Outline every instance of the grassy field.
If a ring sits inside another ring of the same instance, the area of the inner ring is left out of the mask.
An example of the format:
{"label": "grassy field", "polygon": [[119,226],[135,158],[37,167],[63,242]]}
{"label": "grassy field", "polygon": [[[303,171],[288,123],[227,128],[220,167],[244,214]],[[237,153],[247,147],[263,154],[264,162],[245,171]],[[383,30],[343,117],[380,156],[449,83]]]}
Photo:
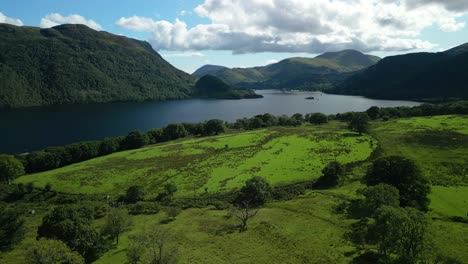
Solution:
{"label": "grassy field", "polygon": [[[432,219],[431,232],[434,239],[434,251],[441,255],[451,257],[463,263],[468,263],[468,224],[454,221],[454,217],[468,218],[468,116],[438,116],[372,122],[371,136],[360,136],[345,129],[345,123],[334,122],[321,126],[304,126],[296,128],[274,128],[240,133],[232,132],[215,137],[187,139],[114,154],[48,172],[20,177],[17,182],[34,182],[38,187],[50,182],[55,190],[72,193],[93,194],[122,194],[129,185],[138,184],[145,186],[151,198],[161,190],[161,185],[167,182],[175,183],[179,187],[178,196],[191,196],[205,192],[205,188],[211,193],[228,192],[241,186],[245,180],[254,175],[265,177],[273,186],[316,178],[325,164],[335,159],[344,163],[358,162],[348,173],[348,179],[341,187],[325,190],[311,190],[293,200],[269,202],[251,222],[248,230],[243,233],[237,232],[235,219],[226,217],[228,212],[211,207],[185,209],[175,220],[160,226],[169,230],[173,238],[172,244],[178,247],[179,263],[349,263],[360,251],[344,236],[353,220],[335,210],[342,202],[356,197],[356,190],[365,186],[360,182],[370,163],[369,157],[376,147],[373,158],[377,155],[403,155],[416,161],[423,173],[433,184],[430,196],[431,201],[429,215]],[[128,235],[140,232],[166,218],[164,210],[157,214],[132,216],[133,230],[123,234],[119,245],[106,253],[96,263],[106,264],[125,263]],[[0,256],[0,263],[18,263],[28,245],[35,237],[36,228],[48,208],[40,207],[36,216],[27,217],[28,229],[27,238],[13,250]],[[103,220],[97,220],[95,224],[99,226]]]}
{"label": "grassy field", "polygon": [[42,173],[24,176],[18,179],[18,183],[34,182],[36,186],[43,186],[50,182],[54,189],[62,192],[92,194],[123,194],[127,187],[137,184],[144,186],[151,197],[157,195],[165,183],[170,182],[176,184],[179,189],[177,195],[184,196],[206,192],[228,192],[241,186],[248,179],[255,175],[261,176],[268,180],[272,185],[276,185],[314,179],[319,177],[324,166],[332,160],[347,163],[366,160],[377,145],[377,141],[370,136],[353,133],[338,128],[341,124],[337,123],[331,126],[291,128],[275,128],[242,133],[236,133],[206,138],[199,138],[148,147],[136,150],[122,152]]}
{"label": "grassy field", "polygon": [[[176,240],[171,243],[179,248],[178,255],[180,263],[315,263],[348,263],[350,258],[345,255],[352,255],[356,250],[354,246],[343,238],[350,221],[334,216],[333,209],[341,200],[332,196],[315,192],[311,192],[293,201],[269,203],[252,221],[247,232],[239,233],[236,227],[237,223],[232,218],[226,219],[226,211],[218,211],[211,207],[200,209],[187,209],[173,221],[161,227],[170,230]],[[127,237],[124,233],[121,243],[114,249],[105,254],[97,263],[125,263],[126,257]],[[140,232],[147,226],[157,223],[166,216],[163,212],[155,216],[133,216],[135,225],[131,233]]]}
{"label": "grassy field", "polygon": [[379,122],[374,124],[372,133],[379,141],[381,147],[386,155],[401,155],[413,159],[421,169],[424,174],[431,180],[433,185],[455,186],[456,185],[468,186],[468,116],[435,116],[433,117],[427,117],[399,119],[388,122]]}

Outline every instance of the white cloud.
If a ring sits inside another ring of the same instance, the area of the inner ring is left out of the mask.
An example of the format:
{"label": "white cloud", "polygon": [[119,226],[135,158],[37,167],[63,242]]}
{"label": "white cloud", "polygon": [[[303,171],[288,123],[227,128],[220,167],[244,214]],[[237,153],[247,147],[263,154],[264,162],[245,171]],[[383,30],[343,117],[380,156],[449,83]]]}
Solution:
{"label": "white cloud", "polygon": [[165,54],[160,54],[164,57],[170,58],[172,57],[181,58],[198,57],[204,57],[205,55],[203,53],[199,52],[185,52],[181,53]]}
{"label": "white cloud", "polygon": [[48,15],[41,19],[40,26],[40,27],[44,28],[48,28],[63,24],[82,24],[96,30],[103,30],[102,26],[95,22],[95,21],[90,19],[88,20],[82,16],[75,14],[67,16],[62,16],[61,14],[57,13],[51,13],[53,14],[48,14]]}
{"label": "white cloud", "polygon": [[452,32],[462,29],[466,25],[457,21],[458,18],[468,13],[468,9],[464,8],[466,0],[454,0],[459,5],[447,4],[441,0],[403,0],[399,1],[383,0],[252,0],[206,0],[194,9],[194,13],[202,18],[208,19],[210,23],[188,27],[186,23],[178,19],[173,22],[136,16],[119,19],[116,24],[127,29],[151,32],[150,42],[156,50],[177,50],[181,51],[200,50],[231,50],[234,54],[264,52],[304,52],[313,54],[344,49],[357,49],[364,52],[385,51],[430,50],[438,45],[419,38],[422,31],[436,24],[441,31]]}
{"label": "white cloud", "polygon": [[194,14],[190,11],[184,10],[183,11],[182,9],[179,13],[180,16],[185,16]]}
{"label": "white cloud", "polygon": [[273,64],[278,62],[278,60],[272,59],[266,61],[266,65],[268,65]]}
{"label": "white cloud", "polygon": [[448,10],[458,12],[468,11],[468,1],[464,0],[406,0],[407,5],[412,8],[416,8],[427,5],[437,5],[442,6]]}
{"label": "white cloud", "polygon": [[8,17],[6,16],[1,12],[0,13],[0,23],[5,23],[14,25],[19,26],[23,26],[23,22],[20,19]]}

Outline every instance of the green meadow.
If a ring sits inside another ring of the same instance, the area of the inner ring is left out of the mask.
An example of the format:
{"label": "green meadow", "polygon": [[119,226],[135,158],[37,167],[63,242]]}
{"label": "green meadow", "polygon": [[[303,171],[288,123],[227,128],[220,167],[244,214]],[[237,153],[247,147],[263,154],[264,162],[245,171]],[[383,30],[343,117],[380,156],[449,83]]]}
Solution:
{"label": "green meadow", "polygon": [[[96,263],[109,264],[126,262],[126,251],[129,234],[136,234],[155,224],[170,231],[172,239],[170,243],[178,248],[178,259],[180,263],[251,263],[254,255],[256,263],[349,263],[363,251],[348,240],[346,235],[354,221],[339,210],[341,204],[357,196],[356,191],[365,186],[360,182],[373,158],[384,155],[402,155],[415,160],[425,176],[432,182],[431,201],[429,215],[432,219],[431,234],[434,239],[434,250],[437,254],[455,259],[462,263],[468,263],[468,225],[459,219],[468,219],[468,116],[456,115],[400,119],[385,121],[373,121],[370,135],[359,135],[346,129],[346,124],[334,121],[320,126],[305,125],[297,128],[274,128],[245,132],[232,131],[218,136],[203,138],[191,138],[113,154],[51,171],[21,177],[15,181],[23,183],[34,182],[37,187],[51,182],[53,189],[61,192],[88,195],[122,195],[129,185],[144,185],[150,200],[162,190],[161,186],[168,182],[176,184],[179,190],[176,194],[179,198],[190,197],[205,193],[225,193],[238,189],[248,179],[254,175],[262,176],[274,186],[278,186],[319,178],[323,167],[329,162],[335,160],[348,164],[347,178],[341,186],[325,190],[310,190],[292,200],[269,202],[249,224],[248,231],[238,233],[236,220],[228,215],[226,210],[216,210],[214,206],[187,209],[167,224],[159,224],[167,217],[164,209],[157,214],[131,216],[133,224],[131,230],[122,234],[120,243],[104,254]],[[36,228],[49,208],[44,204],[37,207],[38,215],[27,217],[28,231],[26,238],[15,249],[0,256],[0,263],[16,263],[35,236]],[[94,224],[99,227],[104,219],[97,219]]]}
{"label": "green meadow", "polygon": [[112,195],[123,194],[128,187],[135,184],[144,186],[149,196],[155,196],[162,190],[161,186],[168,182],[176,184],[179,190],[176,194],[183,196],[198,194],[205,192],[216,193],[230,192],[242,186],[246,180],[255,175],[263,177],[273,185],[279,185],[320,178],[322,168],[331,161],[336,160],[344,164],[366,160],[377,145],[377,141],[368,135],[360,135],[339,128],[339,124],[329,126],[317,127],[308,126],[297,128],[274,128],[241,133],[234,133],[206,138],[196,138],[117,153],[54,170],[22,177],[16,181],[21,183],[33,182],[37,186],[43,186],[48,183],[52,184],[55,190],[68,193],[97,194]]}

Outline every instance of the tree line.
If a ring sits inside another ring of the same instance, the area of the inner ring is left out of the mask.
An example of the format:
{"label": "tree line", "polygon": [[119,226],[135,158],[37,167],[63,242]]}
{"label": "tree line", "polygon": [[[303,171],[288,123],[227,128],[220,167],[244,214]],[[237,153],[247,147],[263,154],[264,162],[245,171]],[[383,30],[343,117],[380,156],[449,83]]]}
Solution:
{"label": "tree line", "polygon": [[367,132],[370,120],[380,119],[384,121],[394,118],[425,116],[453,114],[468,114],[468,100],[441,104],[424,104],[414,107],[404,107],[382,108],[374,106],[363,112],[350,112],[327,115],[320,113],[314,113],[303,115],[298,113],[291,116],[284,115],[276,116],[268,113],[248,118],[239,119],[232,123],[224,122],[218,119],[213,119],[206,122],[170,124],[165,127],[152,129],[147,132],[133,131],[124,136],[108,138],[100,141],[91,141],[75,143],[64,146],[52,147],[26,154],[13,156],[5,155],[0,155],[0,171],[7,171],[1,174],[4,181],[9,182],[15,177],[25,173],[34,173],[54,169],[120,151],[135,149],[151,144],[165,142],[191,136],[210,136],[225,132],[226,128],[241,130],[249,130],[277,126],[299,126],[307,122],[317,125],[323,124],[332,120],[336,120],[349,123],[349,128],[359,133]]}

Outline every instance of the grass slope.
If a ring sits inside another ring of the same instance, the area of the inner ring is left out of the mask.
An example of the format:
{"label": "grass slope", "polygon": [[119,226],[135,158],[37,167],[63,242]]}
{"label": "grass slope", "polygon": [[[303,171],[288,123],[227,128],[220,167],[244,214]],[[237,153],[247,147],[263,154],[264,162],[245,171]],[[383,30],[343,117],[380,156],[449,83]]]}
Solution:
{"label": "grass slope", "polygon": [[56,190],[69,193],[100,194],[121,194],[131,185],[138,184],[145,186],[150,196],[157,195],[164,183],[169,182],[175,183],[179,187],[178,195],[191,195],[202,192],[206,189],[210,192],[228,192],[238,188],[253,175],[262,176],[274,185],[290,183],[317,178],[321,175],[321,171],[326,164],[335,159],[343,163],[348,163],[366,160],[377,145],[376,141],[369,136],[360,136],[354,133],[337,129],[341,124],[336,123],[330,126],[316,127],[309,126],[298,128],[274,128],[242,133],[227,134],[209,138],[192,139],[152,146],[141,149],[121,152],[54,170],[22,177],[17,180],[18,183],[34,182],[36,186],[43,186],[48,183],[52,184]]}
{"label": "grass slope", "polygon": [[[434,251],[438,254],[455,259],[462,263],[468,263],[468,224],[454,221],[452,217],[468,217],[468,185],[464,179],[466,170],[448,170],[453,167],[466,168],[468,152],[463,136],[467,134],[467,116],[439,116],[432,117],[401,119],[386,122],[376,121],[372,123],[372,136],[359,137],[346,131],[342,123],[334,122],[319,127],[275,128],[248,132],[227,134],[208,138],[188,139],[126,152],[122,152],[45,173],[20,177],[17,182],[35,181],[39,185],[51,181],[55,189],[67,192],[102,193],[100,191],[120,193],[127,185],[138,183],[146,186],[155,193],[161,182],[172,181],[179,185],[182,195],[200,192],[207,186],[210,192],[229,191],[253,175],[262,175],[275,185],[318,177],[322,164],[335,158],[343,163],[366,159],[378,141],[378,148],[374,155],[404,155],[414,159],[433,183],[429,216],[433,219],[431,226],[434,243]],[[371,161],[367,160],[348,171],[348,178],[343,186],[327,190],[312,190],[294,200],[268,203],[250,223],[249,230],[238,234],[235,219],[226,217],[227,213],[210,207],[184,210],[175,220],[161,226],[169,229],[174,240],[170,243],[179,248],[179,263],[349,263],[360,251],[344,237],[350,224],[355,222],[336,210],[342,202],[356,197],[356,190],[363,187],[361,180]],[[146,227],[166,219],[166,215],[164,211],[154,215],[131,216],[134,224],[131,231],[123,234],[119,245],[103,255],[96,263],[125,263],[128,235],[142,231]],[[44,205],[24,205],[25,209],[36,208],[39,214],[26,218],[28,227],[26,238],[14,250],[0,254],[0,263],[19,263],[36,233],[36,229],[48,208]],[[447,140],[455,142],[447,148]],[[99,219],[95,224],[99,226],[103,220]],[[442,135],[427,137],[438,133]],[[445,137],[450,132],[451,137]]]}
{"label": "grass slope", "polygon": [[[194,209],[186,210],[173,221],[164,226],[177,238],[173,243],[179,250],[178,254],[180,263],[315,263],[348,263],[350,259],[344,255],[348,252],[352,252],[356,249],[343,238],[350,221],[338,218],[333,213],[333,208],[339,203],[339,199],[315,192],[311,192],[304,196],[292,201],[271,203],[265,208],[260,211],[257,217],[252,219],[249,229],[243,233],[238,232],[234,219],[226,219],[226,211],[217,211],[212,208]],[[126,248],[128,241],[125,233],[119,246],[106,254],[96,263],[124,263],[126,259]],[[165,217],[163,213],[156,216],[134,216],[135,227],[131,233],[142,231],[145,226],[157,223]]]}

